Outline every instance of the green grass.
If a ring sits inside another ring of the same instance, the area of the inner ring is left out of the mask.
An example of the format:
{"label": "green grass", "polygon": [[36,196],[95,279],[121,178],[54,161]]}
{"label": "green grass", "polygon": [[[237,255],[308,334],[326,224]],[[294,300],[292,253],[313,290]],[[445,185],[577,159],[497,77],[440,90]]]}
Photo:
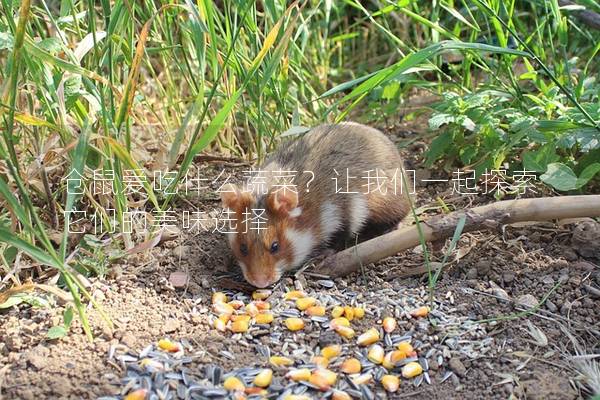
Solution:
{"label": "green grass", "polygon": [[[600,167],[600,106],[598,77],[600,34],[584,26],[555,0],[522,1],[472,0],[430,2],[400,1],[363,2],[353,1],[228,1],[81,1],[39,2],[0,0],[0,131],[0,251],[3,275],[13,269],[17,251],[60,272],[62,284],[73,294],[82,324],[90,335],[81,299],[89,297],[78,276],[105,270],[71,255],[81,244],[70,243],[66,232],[58,243],[50,239],[53,232],[64,232],[73,209],[95,214],[112,230],[118,231],[124,226],[123,214],[133,202],[145,204],[146,210],[167,210],[178,197],[154,190],[150,180],[143,183],[141,193],[131,197],[123,194],[125,170],[137,170],[152,178],[146,159],[154,159],[153,169],[176,171],[180,179],[201,152],[208,151],[260,161],[275,146],[279,134],[292,127],[351,118],[373,123],[390,118],[395,121],[410,92],[425,92],[440,96],[429,121],[434,138],[426,159],[430,166],[471,168],[479,172],[507,164],[511,170],[532,169],[556,190],[581,192],[597,190]],[[110,176],[116,193],[99,196],[65,179],[72,172],[89,184],[94,170]],[[117,248],[126,249],[151,236],[125,233],[113,238]],[[580,0],[589,9],[600,12],[595,0]],[[147,141],[158,143],[159,153],[148,153]],[[116,209],[116,223],[112,222],[107,209]],[[9,281],[18,285],[23,276],[16,274]]]}

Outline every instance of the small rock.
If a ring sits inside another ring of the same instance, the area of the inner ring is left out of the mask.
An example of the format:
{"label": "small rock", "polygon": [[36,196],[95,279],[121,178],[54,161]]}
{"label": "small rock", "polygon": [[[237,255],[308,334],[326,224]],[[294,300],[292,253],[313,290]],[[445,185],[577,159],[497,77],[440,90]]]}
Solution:
{"label": "small rock", "polygon": [[463,363],[456,357],[452,357],[449,361],[449,366],[452,371],[457,375],[460,377],[465,377],[467,372],[467,370]]}
{"label": "small rock", "polygon": [[517,299],[517,304],[527,308],[531,309],[535,307],[539,304],[539,302],[536,298],[536,297],[530,294],[526,294],[521,296]]}
{"label": "small rock", "polygon": [[502,276],[502,278],[505,284],[509,284],[513,282],[515,278],[515,274],[512,272],[505,272]]}
{"label": "small rock", "polygon": [[202,288],[207,289],[211,287],[209,280],[205,278],[202,278],[201,280],[201,284]]}
{"label": "small rock", "polygon": [[[48,365],[48,358],[49,350],[42,346],[37,346],[37,347],[29,351],[25,357],[25,361],[30,365],[37,370],[40,370],[44,368]],[[43,348],[46,351],[42,351]]]}
{"label": "small rock", "polygon": [[320,333],[319,338],[319,345],[321,348],[334,344],[336,344],[340,343],[340,336],[334,332],[332,331],[327,330]]}
{"label": "small rock", "polygon": [[565,301],[562,305],[560,309],[560,313],[563,315],[567,315],[571,308],[571,304],[569,301]]}
{"label": "small rock", "polygon": [[542,282],[547,285],[552,285],[552,287],[555,283],[555,280],[549,275],[547,275],[542,278]]}
{"label": "small rock", "polygon": [[180,327],[180,322],[176,319],[171,318],[167,320],[164,326],[164,332],[167,333],[171,333],[177,331]]}
{"label": "small rock", "polygon": [[477,262],[475,266],[478,272],[479,276],[484,276],[488,274],[491,268],[491,262],[488,260],[481,260]]}
{"label": "small rock", "polygon": [[6,337],[6,346],[9,351],[16,351],[20,350],[23,344],[23,341],[21,337],[16,335],[10,335]]}
{"label": "small rock", "polygon": [[495,282],[491,281],[489,281],[492,291],[492,293],[496,296],[501,300],[505,301],[509,301],[510,297],[506,291],[498,286]]}
{"label": "small rock", "polygon": [[565,248],[562,254],[567,261],[572,262],[578,260],[578,257],[574,250],[573,250],[570,248]]}
{"label": "small rock", "polygon": [[188,274],[183,271],[176,271],[172,273],[171,273],[169,277],[169,281],[173,287],[178,288],[182,288],[186,286],[188,282],[189,276],[188,278]]}
{"label": "small rock", "polygon": [[120,340],[121,340],[122,343],[130,349],[134,349],[136,342],[136,337],[130,333],[125,333]]}
{"label": "small rock", "polygon": [[590,272],[596,269],[595,265],[589,262],[585,261],[577,261],[572,264],[572,268],[580,270],[584,272]]}
{"label": "small rock", "polygon": [[476,279],[478,276],[478,269],[475,267],[473,267],[468,270],[466,274],[466,278],[470,280]]}
{"label": "small rock", "polygon": [[557,306],[550,300],[546,300],[545,304],[547,308],[550,312],[555,313],[557,310]]}
{"label": "small rock", "polygon": [[184,257],[188,253],[188,249],[184,246],[179,245],[172,250],[172,253],[175,258],[180,259]]}

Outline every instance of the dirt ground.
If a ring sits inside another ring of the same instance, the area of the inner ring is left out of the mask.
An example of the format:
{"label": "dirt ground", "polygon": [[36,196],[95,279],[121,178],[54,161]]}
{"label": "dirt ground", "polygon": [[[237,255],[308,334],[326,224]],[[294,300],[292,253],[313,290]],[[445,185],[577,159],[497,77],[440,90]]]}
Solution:
{"label": "dirt ground", "polygon": [[[406,381],[394,398],[414,397],[442,399],[518,398],[523,399],[587,399],[590,394],[582,389],[587,380],[579,367],[583,359],[576,354],[600,354],[600,251],[582,251],[582,244],[573,239],[575,232],[585,224],[599,226],[592,220],[568,224],[542,223],[500,227],[497,232],[464,234],[435,288],[437,304],[443,305],[446,314],[472,321],[494,320],[477,324],[486,335],[478,338],[454,336],[454,344],[444,340],[450,333],[442,326],[429,325],[421,339],[434,338],[436,345],[449,347],[450,356],[430,366],[431,384],[423,383],[417,387]],[[112,332],[93,308],[88,308],[96,339],[90,344],[76,320],[67,337],[57,340],[46,339],[47,330],[61,322],[62,306],[51,310],[21,305],[0,312],[0,399],[85,399],[120,395],[119,381],[125,371],[107,355],[112,348],[125,348],[137,352],[165,336],[186,343],[194,354],[190,369],[199,369],[208,364],[218,365],[224,370],[246,366],[264,366],[255,348],[243,346],[229,334],[219,333],[209,326],[211,293],[220,288],[219,277],[234,268],[225,239],[218,233],[203,232],[199,234],[183,231],[148,251],[131,256],[113,266],[107,277],[91,280],[90,291],[116,325]],[[297,278],[305,287],[317,293],[352,293],[370,310],[376,310],[389,300],[401,301],[403,290],[427,292],[427,274],[412,275],[411,271],[424,265],[422,252],[417,248],[366,267],[366,277],[358,273],[335,281],[335,289],[322,288],[308,273]],[[418,186],[417,204],[424,218],[440,213],[440,198],[452,210],[494,201],[490,196],[469,197],[453,195],[447,183],[429,183]],[[177,208],[190,210],[191,204],[209,212],[219,206],[216,196],[209,195],[200,201],[192,200],[177,202]],[[419,164],[422,145],[417,142],[404,151],[409,169]],[[190,278],[186,289],[174,289],[169,282],[170,273],[183,270]],[[444,254],[444,243],[430,244],[432,261],[439,264]],[[376,325],[380,313],[371,312],[359,323],[362,328]],[[411,136],[410,129],[401,125],[391,130],[397,140]],[[224,164],[211,163],[204,171],[209,175],[216,173]],[[543,305],[529,315],[518,314],[543,300]],[[389,299],[371,295],[383,289],[389,294]],[[288,288],[295,286],[292,276],[282,282]],[[432,178],[448,176],[441,172],[435,172]],[[448,371],[453,371],[451,378],[441,381]],[[422,178],[430,174],[416,168]]]}

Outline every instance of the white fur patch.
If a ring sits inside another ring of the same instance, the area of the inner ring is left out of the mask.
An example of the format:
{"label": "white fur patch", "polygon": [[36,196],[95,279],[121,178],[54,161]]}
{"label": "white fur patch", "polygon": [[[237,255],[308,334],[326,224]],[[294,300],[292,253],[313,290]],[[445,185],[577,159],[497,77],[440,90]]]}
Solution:
{"label": "white fur patch", "polygon": [[290,228],[285,231],[286,239],[290,242],[293,249],[294,258],[291,267],[295,267],[304,261],[311,254],[315,247],[316,243],[315,237],[311,231],[303,231]]}
{"label": "white fur patch", "polygon": [[321,230],[324,240],[327,240],[342,227],[342,222],[341,213],[339,207],[328,201],[321,205],[320,224]]}
{"label": "white fur patch", "polygon": [[231,247],[233,247],[236,234],[237,233],[231,232],[226,232],[226,236],[228,240]]}
{"label": "white fur patch", "polygon": [[246,273],[248,269],[247,270],[247,265],[242,261],[238,260],[238,264],[239,264],[241,268],[245,275],[245,273]]}
{"label": "white fur patch", "polygon": [[352,233],[358,233],[364,224],[367,220],[369,213],[367,202],[365,198],[362,194],[358,194],[353,196],[350,202],[349,211],[349,217],[350,223],[349,228]]}
{"label": "white fur patch", "polygon": [[285,260],[280,260],[276,262],[275,266],[276,280],[279,280],[284,272],[288,270],[290,268]]}
{"label": "white fur patch", "polygon": [[302,213],[302,208],[300,207],[296,207],[289,212],[289,216],[293,218],[300,216]]}

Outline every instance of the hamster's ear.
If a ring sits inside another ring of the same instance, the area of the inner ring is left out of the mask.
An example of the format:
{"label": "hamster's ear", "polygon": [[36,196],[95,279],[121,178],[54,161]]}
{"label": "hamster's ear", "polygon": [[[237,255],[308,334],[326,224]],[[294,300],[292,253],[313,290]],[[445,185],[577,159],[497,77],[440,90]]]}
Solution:
{"label": "hamster's ear", "polygon": [[242,190],[234,184],[228,183],[221,188],[220,195],[223,207],[228,208],[236,212],[241,211],[247,207],[252,203],[252,196],[250,193],[242,192]]}
{"label": "hamster's ear", "polygon": [[287,190],[279,189],[281,190],[272,191],[268,194],[266,202],[268,209],[272,212],[276,214],[285,215],[289,215],[298,205],[298,193],[288,189]]}

